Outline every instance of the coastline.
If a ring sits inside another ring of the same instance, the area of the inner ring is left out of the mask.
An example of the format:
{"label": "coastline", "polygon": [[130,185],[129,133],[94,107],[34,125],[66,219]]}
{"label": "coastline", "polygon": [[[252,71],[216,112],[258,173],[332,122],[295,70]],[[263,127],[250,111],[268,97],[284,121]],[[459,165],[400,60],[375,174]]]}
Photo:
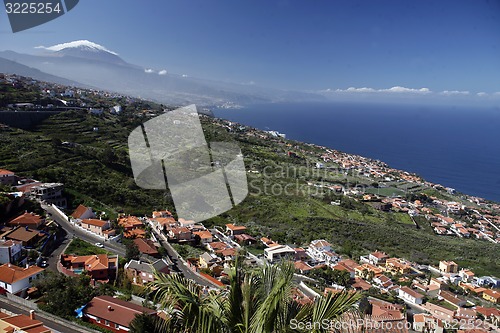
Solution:
{"label": "coastline", "polygon": [[[266,131],[276,131],[286,134],[288,139],[324,147],[329,147],[351,154],[384,161],[395,169],[408,171],[419,175],[433,184],[453,188],[458,192],[494,202],[500,202],[500,193],[495,190],[495,184],[500,185],[500,176],[497,172],[500,168],[500,156],[490,153],[495,150],[494,142],[500,140],[500,134],[489,131],[494,119],[500,121],[500,113],[485,111],[483,120],[471,112],[461,112],[447,130],[442,130],[443,123],[449,122],[447,117],[460,111],[440,107],[436,108],[412,106],[387,106],[388,110],[376,104],[372,113],[367,114],[368,105],[350,105],[330,103],[316,104],[307,104],[281,104],[250,106],[243,109],[233,109],[215,110],[215,116]],[[469,130],[469,123],[476,126],[477,135]],[[478,124],[485,124],[484,130],[479,130]],[[362,141],[362,135],[366,135],[370,139]],[[310,107],[311,111],[303,111]],[[375,112],[381,113],[378,117]]]}

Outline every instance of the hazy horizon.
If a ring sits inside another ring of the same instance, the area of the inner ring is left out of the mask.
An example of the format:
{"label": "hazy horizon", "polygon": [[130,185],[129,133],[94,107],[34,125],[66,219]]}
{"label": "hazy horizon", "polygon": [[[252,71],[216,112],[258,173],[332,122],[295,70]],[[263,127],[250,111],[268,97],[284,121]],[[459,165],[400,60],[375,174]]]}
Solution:
{"label": "hazy horizon", "polygon": [[141,3],[133,2],[126,5],[116,0],[106,1],[82,0],[74,10],[55,20],[29,30],[15,34],[11,32],[6,15],[0,21],[0,49],[30,54],[41,53],[41,48],[77,40],[87,40],[97,43],[131,63],[164,75],[173,73],[185,76],[245,85],[315,93],[334,100],[398,101],[407,103],[466,104],[498,105],[500,101],[500,34],[500,3],[488,1],[442,1],[438,3],[396,3],[387,0],[375,3],[363,1],[318,1],[313,4],[305,1],[243,2],[219,1],[210,3],[203,1]]}

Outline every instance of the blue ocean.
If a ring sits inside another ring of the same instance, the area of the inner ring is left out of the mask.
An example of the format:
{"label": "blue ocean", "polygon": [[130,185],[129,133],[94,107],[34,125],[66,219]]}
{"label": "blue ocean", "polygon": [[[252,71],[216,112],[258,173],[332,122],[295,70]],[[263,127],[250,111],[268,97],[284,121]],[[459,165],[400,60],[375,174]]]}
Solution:
{"label": "blue ocean", "polygon": [[264,130],[275,130],[285,134],[290,139],[322,145],[346,152],[376,159],[386,162],[392,167],[416,173],[429,181],[453,188],[461,192],[500,202],[500,108],[397,105],[338,103],[296,103],[294,104],[271,104],[255,105],[240,109],[219,109],[214,112],[217,117],[227,119]]}

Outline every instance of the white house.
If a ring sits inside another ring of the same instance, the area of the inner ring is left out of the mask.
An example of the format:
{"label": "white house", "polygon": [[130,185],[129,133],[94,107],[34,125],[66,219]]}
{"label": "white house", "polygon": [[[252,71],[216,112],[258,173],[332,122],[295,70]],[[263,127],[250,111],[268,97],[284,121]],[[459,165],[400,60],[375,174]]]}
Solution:
{"label": "white house", "polygon": [[5,264],[0,267],[0,287],[8,291],[9,293],[16,294],[30,287],[32,281],[38,279],[45,269],[43,269],[37,266],[30,266],[26,268],[19,267],[12,264]]}
{"label": "white house", "polygon": [[81,227],[88,230],[93,233],[104,237],[104,231],[110,229],[111,225],[109,221],[100,220],[94,219],[85,219],[81,221]]}
{"label": "white house", "polygon": [[310,250],[314,252],[320,253],[321,252],[328,252],[332,251],[331,244],[325,240],[315,240],[313,241],[312,241],[309,247]]}
{"label": "white house", "polygon": [[331,244],[325,240],[313,240],[310,244],[306,252],[316,261],[323,262],[328,265],[332,266],[338,263],[340,259],[339,255],[332,251]]}
{"label": "white house", "polygon": [[0,182],[1,184],[10,185],[14,185],[15,181],[15,176],[14,172],[4,169],[0,169]]}
{"label": "white house", "polygon": [[71,215],[72,218],[78,220],[90,219],[95,218],[95,215],[91,208],[92,207],[87,207],[83,205],[80,204],[76,209]]}
{"label": "white house", "polygon": [[408,287],[405,286],[399,289],[399,298],[403,299],[403,300],[413,304],[423,304],[423,301],[424,295],[422,295]]}
{"label": "white house", "polygon": [[413,329],[417,332],[422,332],[443,333],[444,331],[444,326],[441,320],[436,318],[430,314],[419,313],[414,315]]}
{"label": "white house", "polygon": [[271,247],[264,249],[265,256],[267,260],[271,262],[275,262],[288,257],[292,258],[294,257],[296,252],[294,249],[287,245],[279,245],[277,246]]}
{"label": "white house", "polygon": [[381,290],[387,291],[393,287],[394,285],[391,279],[388,277],[382,274],[382,275],[375,276],[373,279],[373,283],[378,286]]}
{"label": "white house", "polygon": [[369,262],[374,265],[380,265],[385,264],[386,261],[389,257],[385,252],[377,251],[370,253],[368,257]]}
{"label": "white house", "polygon": [[122,112],[122,108],[121,105],[115,105],[115,106],[111,108],[111,113],[113,114],[117,114],[117,115],[121,113]]}
{"label": "white house", "polygon": [[323,169],[324,168],[324,164],[320,162],[316,162],[316,168],[319,169]]}
{"label": "white house", "polygon": [[0,264],[11,263],[12,263],[17,260],[20,259],[22,252],[21,253],[22,247],[22,242],[18,241],[10,240],[0,240]]}

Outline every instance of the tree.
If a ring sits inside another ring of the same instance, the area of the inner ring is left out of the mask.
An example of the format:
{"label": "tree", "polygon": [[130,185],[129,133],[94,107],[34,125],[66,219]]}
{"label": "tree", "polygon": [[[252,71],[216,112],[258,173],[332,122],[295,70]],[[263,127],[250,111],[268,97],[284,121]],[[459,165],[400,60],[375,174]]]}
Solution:
{"label": "tree", "polygon": [[[353,305],[361,295],[345,291],[334,295],[330,294],[316,298],[312,303],[302,305],[294,301],[291,296],[293,287],[294,267],[290,262],[283,263],[279,265],[265,266],[253,271],[245,272],[238,257],[235,266],[229,274],[230,285],[227,291],[217,293],[212,291],[207,293],[202,287],[178,274],[165,275],[160,273],[156,273],[156,280],[149,285],[156,300],[166,312],[168,319],[161,322],[162,332],[205,333],[231,333],[304,332],[297,329],[292,329],[292,321],[299,323],[319,323],[340,320],[345,313],[357,314],[353,309]],[[324,332],[331,332],[330,328],[322,327],[315,327],[309,331],[315,333]]]}
{"label": "tree", "polygon": [[156,316],[154,316],[147,314],[143,313],[141,314],[137,314],[130,324],[130,333],[163,333],[159,324],[158,324],[161,319]]}
{"label": "tree", "polygon": [[126,253],[125,257],[127,262],[129,262],[131,260],[137,260],[139,259],[141,254],[138,247],[137,246],[134,241],[128,240],[124,241],[124,243],[126,247]]}
{"label": "tree", "polygon": [[42,294],[40,308],[44,310],[56,315],[67,318],[74,318],[76,309],[88,303],[94,296],[98,296],[101,290],[90,286],[90,276],[82,274],[78,277],[71,277],[65,276],[59,273],[49,273],[44,279],[35,281],[35,285],[40,293]]}
{"label": "tree", "polygon": [[359,306],[359,311],[364,314],[371,314],[372,312],[372,306],[368,300],[367,297],[363,297],[360,301]]}

